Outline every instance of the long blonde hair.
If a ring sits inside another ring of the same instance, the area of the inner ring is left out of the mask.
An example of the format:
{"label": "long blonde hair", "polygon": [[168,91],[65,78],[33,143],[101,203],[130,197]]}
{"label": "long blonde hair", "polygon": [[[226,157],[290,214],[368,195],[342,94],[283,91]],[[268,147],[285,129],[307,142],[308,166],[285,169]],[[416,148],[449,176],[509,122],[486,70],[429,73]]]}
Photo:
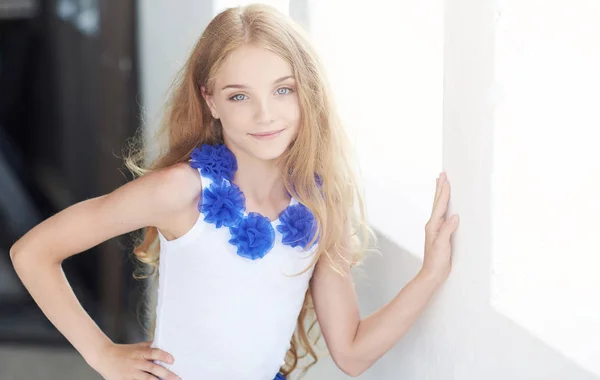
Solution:
{"label": "long blonde hair", "polygon": [[[283,180],[288,191],[313,212],[317,223],[319,241],[313,264],[324,254],[334,267],[340,258],[353,265],[359,262],[370,242],[375,236],[367,223],[360,188],[356,178],[353,151],[337,114],[323,68],[304,31],[293,21],[270,6],[256,4],[242,7],[230,8],[218,14],[208,25],[173,83],[162,122],[155,136],[159,144],[158,157],[144,167],[145,152],[141,134],[133,138],[126,164],[136,177],[189,160],[192,150],[199,145],[223,143],[220,121],[213,118],[201,94],[201,86],[205,86],[208,93],[212,92],[215,76],[223,62],[233,50],[245,44],[252,44],[272,51],[290,63],[297,83],[301,114],[301,125],[297,136],[283,155]],[[296,369],[300,359],[309,356],[312,361],[305,366],[303,373],[319,360],[315,348],[320,337],[309,286],[282,372],[286,376]],[[157,278],[160,249],[156,227],[147,227],[134,249],[135,258],[142,264],[143,274],[133,274],[137,278]],[[150,322],[149,335],[153,336],[155,321],[154,309],[150,308]],[[339,274],[345,275],[339,266],[334,268]]]}

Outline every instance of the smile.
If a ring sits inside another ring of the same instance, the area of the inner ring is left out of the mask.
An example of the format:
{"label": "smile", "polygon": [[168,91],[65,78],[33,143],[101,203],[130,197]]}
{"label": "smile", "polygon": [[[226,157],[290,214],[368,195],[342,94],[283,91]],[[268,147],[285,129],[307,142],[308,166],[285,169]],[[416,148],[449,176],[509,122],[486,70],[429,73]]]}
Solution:
{"label": "smile", "polygon": [[280,135],[281,133],[284,129],[280,129],[282,130],[269,131],[261,133],[251,134],[253,133],[249,134],[255,138],[262,140],[272,139]]}

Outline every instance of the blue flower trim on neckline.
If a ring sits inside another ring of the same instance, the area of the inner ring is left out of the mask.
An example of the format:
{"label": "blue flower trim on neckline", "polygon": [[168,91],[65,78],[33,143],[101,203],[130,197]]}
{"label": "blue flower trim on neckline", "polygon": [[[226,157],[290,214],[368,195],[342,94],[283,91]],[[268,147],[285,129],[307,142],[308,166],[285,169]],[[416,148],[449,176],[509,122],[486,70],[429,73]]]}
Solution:
{"label": "blue flower trim on neckline", "polygon": [[220,184],[212,184],[203,191],[200,210],[204,215],[204,220],[209,223],[215,224],[217,228],[224,226],[232,226],[238,223],[243,216],[244,202],[243,194],[237,185],[223,182]]}
{"label": "blue flower trim on neckline", "polygon": [[[293,247],[300,246],[304,248],[312,239],[317,231],[317,225],[314,216],[307,207],[299,203],[292,206],[290,206],[281,214],[280,218],[281,224],[277,226],[277,230],[283,235],[282,243]],[[319,239],[317,237],[313,245],[317,243]]]}
{"label": "blue flower trim on neckline", "polygon": [[255,212],[251,212],[236,225],[229,228],[232,237],[228,242],[237,247],[237,253],[239,256],[254,260],[265,256],[268,251],[273,247],[275,239],[275,232],[269,219]]}
{"label": "blue flower trim on neckline", "polygon": [[[245,197],[240,188],[233,183],[234,174],[238,167],[235,155],[224,144],[212,145],[205,144],[200,147],[194,149],[191,156],[190,166],[200,170],[201,175],[210,179],[212,183],[204,188],[198,208],[204,216],[204,221],[213,224],[218,228],[228,227],[231,237],[228,242],[236,247],[238,255],[248,259],[255,260],[263,257],[271,250],[275,243],[275,229],[272,222],[267,218],[256,212],[251,212],[246,215]],[[282,235],[282,244],[294,247],[300,246],[304,248],[310,242],[317,230],[315,217],[308,208],[300,203],[295,204],[291,203],[279,216],[279,224],[276,228]],[[315,173],[315,180],[319,188],[322,188],[322,179]],[[318,237],[314,243],[318,243]]]}
{"label": "blue flower trim on neckline", "polygon": [[191,154],[191,167],[198,169],[201,169],[201,174],[209,178],[214,182],[219,183],[224,179],[231,181],[233,180],[233,176],[237,168],[237,162],[234,154],[223,144],[213,146],[211,145],[205,144],[198,148],[194,148]]}

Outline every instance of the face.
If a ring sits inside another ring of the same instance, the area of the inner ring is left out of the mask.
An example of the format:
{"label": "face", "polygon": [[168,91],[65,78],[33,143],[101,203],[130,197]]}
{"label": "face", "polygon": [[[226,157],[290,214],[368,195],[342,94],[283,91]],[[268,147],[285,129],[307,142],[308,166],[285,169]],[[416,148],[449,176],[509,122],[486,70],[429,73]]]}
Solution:
{"label": "face", "polygon": [[211,95],[206,95],[206,88],[201,89],[214,118],[220,119],[225,141],[235,153],[242,153],[264,160],[276,159],[285,151],[298,132],[300,121],[300,106],[291,65],[278,55],[263,48],[250,45],[245,45],[234,50],[218,71],[216,75],[214,89]]}

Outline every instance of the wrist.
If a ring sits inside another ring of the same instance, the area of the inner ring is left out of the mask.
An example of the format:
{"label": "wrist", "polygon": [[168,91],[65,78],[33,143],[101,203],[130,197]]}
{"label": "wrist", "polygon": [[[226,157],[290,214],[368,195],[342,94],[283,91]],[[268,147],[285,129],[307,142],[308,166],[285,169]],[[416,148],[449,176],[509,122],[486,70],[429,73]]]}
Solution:
{"label": "wrist", "polygon": [[447,277],[447,275],[434,271],[428,269],[424,267],[418,272],[416,277],[421,281],[425,282],[432,285],[437,288],[437,287],[441,286]]}
{"label": "wrist", "polygon": [[84,360],[93,368],[97,368],[102,361],[102,357],[108,352],[110,348],[114,343],[107,337],[100,342],[88,347],[82,353]]}

